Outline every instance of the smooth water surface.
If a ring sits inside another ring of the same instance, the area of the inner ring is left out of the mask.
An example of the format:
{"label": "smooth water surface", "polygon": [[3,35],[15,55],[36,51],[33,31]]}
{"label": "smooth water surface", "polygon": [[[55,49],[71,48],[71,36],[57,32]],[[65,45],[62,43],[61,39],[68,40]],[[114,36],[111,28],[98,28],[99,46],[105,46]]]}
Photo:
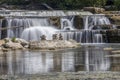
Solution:
{"label": "smooth water surface", "polygon": [[107,57],[105,56],[112,54],[110,50],[106,51],[105,52],[104,48],[109,47],[113,47],[114,49],[118,49],[119,47],[119,45],[107,45],[101,44],[103,45],[91,45],[93,46],[84,45],[80,48],[75,49],[71,49],[56,51],[40,51],[36,50],[32,51],[27,50],[19,51],[15,51],[1,52],[0,59],[0,74],[12,74],[12,75],[16,74],[20,75],[29,74],[38,74],[54,72],[70,72],[87,71],[116,71],[120,70],[119,60],[120,60],[119,58]]}

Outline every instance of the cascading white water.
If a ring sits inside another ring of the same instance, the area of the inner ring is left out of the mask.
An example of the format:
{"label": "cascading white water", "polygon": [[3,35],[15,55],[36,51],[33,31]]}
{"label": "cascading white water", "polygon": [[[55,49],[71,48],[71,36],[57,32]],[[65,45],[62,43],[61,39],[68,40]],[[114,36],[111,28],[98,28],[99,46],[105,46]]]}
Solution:
{"label": "cascading white water", "polygon": [[[84,28],[83,29],[79,31],[74,29],[75,30],[70,30],[69,28],[69,31],[67,31],[63,28],[65,27],[63,26],[68,26],[68,22],[70,25],[74,23],[70,23],[70,22],[67,18],[67,21],[66,19],[62,19],[61,23],[62,29],[64,29],[63,33],[62,31],[61,34],[62,34],[64,39],[66,40],[73,39],[81,43],[103,43],[104,39],[103,41],[103,35],[102,35],[100,30],[102,30],[101,24],[102,25],[110,25],[111,24],[108,18],[106,17],[104,16],[106,15],[100,14],[101,15],[95,14],[93,15],[87,15],[83,16]],[[99,29],[94,29],[94,28],[98,28]],[[67,24],[64,23],[66,22]]]}
{"label": "cascading white water", "polygon": [[[20,17],[14,17],[16,18],[10,17],[6,17],[6,22],[5,26],[9,28],[11,28],[7,30],[7,37],[20,37],[24,39],[29,40],[29,39],[34,40],[39,40],[40,36],[45,34],[46,36],[50,36],[51,38],[50,34],[51,35],[56,32],[54,31],[58,31],[64,36],[62,37],[66,40],[73,39],[79,42],[84,43],[101,43],[103,42],[102,37],[103,37],[100,31],[98,30],[100,29],[94,30],[93,30],[95,26],[100,25],[110,25],[110,23],[109,19],[104,16],[106,15],[95,15],[97,14],[93,15],[87,15],[83,16],[84,26],[83,30],[78,31],[75,29],[73,24],[74,20],[74,16],[70,16],[62,17],[60,19],[61,23],[60,26],[61,24],[61,29],[59,30],[57,30],[54,28],[53,27],[49,21],[49,17],[45,17],[47,18],[40,16],[42,17],[38,16],[41,15],[34,11],[32,12],[21,12],[21,14],[12,12],[12,13],[8,15],[13,15],[13,14],[17,16],[16,14],[20,15],[18,16]],[[54,14],[49,13],[51,14],[48,15],[58,15],[58,13]],[[35,35],[33,36],[35,37],[29,37],[29,38],[26,36],[30,36],[30,34],[32,34],[31,36]],[[41,11],[42,15],[47,14],[47,12],[44,13],[42,12]],[[13,30],[12,27],[13,27],[20,27],[18,28],[13,28]],[[22,15],[24,16],[28,16],[26,17],[22,17]],[[47,30],[49,34],[46,34]],[[26,39],[25,37],[26,37],[28,38]],[[35,39],[31,39],[33,38],[35,38]],[[50,39],[49,37],[48,39]],[[30,16],[32,17],[29,17]]]}
{"label": "cascading white water", "polygon": [[[111,24],[108,18],[106,17],[104,16],[106,15],[101,15],[103,14],[99,15],[95,14],[95,15],[90,16],[89,19],[86,20],[89,20],[85,22],[89,22],[85,24],[88,25],[88,29],[91,30],[92,30],[94,26],[101,25],[110,25]],[[88,17],[87,15],[86,17]]]}
{"label": "cascading white water", "polygon": [[[48,40],[51,39],[52,34],[56,33],[54,32],[57,31],[54,27],[52,27],[48,20],[48,18],[6,18],[6,26],[9,28],[11,28],[7,30],[7,37],[11,37],[9,38],[16,37],[20,37],[26,40],[40,40],[40,36],[45,35],[46,35],[46,36]],[[18,28],[12,29],[14,28],[11,27],[20,27]]]}
{"label": "cascading white water", "polygon": [[66,18],[61,18],[61,29],[64,30],[74,30],[73,22],[74,18],[74,17],[70,20]]}
{"label": "cascading white water", "polygon": [[26,28],[22,33],[21,38],[22,38],[28,41],[31,40],[37,41],[41,39],[39,38],[43,35],[45,35],[47,40],[52,40],[52,35],[56,33],[55,32],[58,30],[54,28],[49,26],[33,26],[35,27]]}
{"label": "cascading white water", "polygon": [[[106,17],[104,16],[106,15],[99,14],[101,15],[94,14],[96,15],[89,15],[91,16],[88,15],[83,17],[84,23],[84,28],[82,32],[81,30],[82,34],[81,36],[82,36],[80,40],[82,44],[83,43],[103,43],[103,36],[100,32],[100,30],[103,28],[99,27],[99,26],[104,25],[110,25],[111,24],[108,18]],[[99,28],[97,30],[93,30],[94,26],[95,27],[98,26]]]}
{"label": "cascading white water", "polygon": [[83,18],[84,22],[84,30],[88,30],[88,22],[89,16],[87,16]]}
{"label": "cascading white water", "polygon": [[95,38],[93,39],[95,39],[94,43],[102,43],[103,41],[103,39],[102,34],[95,34]]}

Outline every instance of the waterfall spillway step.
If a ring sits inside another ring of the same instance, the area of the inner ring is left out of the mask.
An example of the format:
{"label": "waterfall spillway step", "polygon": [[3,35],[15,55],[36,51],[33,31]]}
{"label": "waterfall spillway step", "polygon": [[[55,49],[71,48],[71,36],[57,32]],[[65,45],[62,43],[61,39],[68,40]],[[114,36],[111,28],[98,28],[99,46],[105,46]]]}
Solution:
{"label": "waterfall spillway step", "polygon": [[[41,35],[46,35],[47,37],[47,39],[51,39],[51,35],[55,33],[56,31],[62,34],[63,38],[66,40],[73,39],[79,42],[84,43],[103,43],[103,36],[101,32],[102,28],[98,25],[109,25],[111,24],[108,18],[103,15],[104,14],[96,15],[98,14],[92,15],[86,15],[82,16],[83,18],[84,25],[82,30],[76,30],[74,26],[74,17],[73,15],[69,16],[68,17],[65,13],[64,16],[60,17],[60,23],[61,29],[55,29],[53,25],[50,22],[50,17],[46,16],[42,17],[43,12],[39,13],[39,12],[32,11],[34,12],[20,12],[19,16],[23,16],[23,17],[11,17],[7,16],[7,18],[5,15],[5,19],[0,19],[0,27],[7,26],[5,27],[11,28],[6,31],[7,32],[6,37],[20,37],[26,40],[41,40],[39,39]],[[9,12],[9,14],[4,14],[7,15],[14,15],[14,16],[19,12]],[[53,15],[59,15],[58,11],[57,13],[53,11],[55,13]],[[3,32],[1,30],[0,32],[1,36],[3,36]],[[51,15],[51,13],[45,12],[44,13],[44,14],[48,13],[48,15]],[[11,26],[12,27],[20,27],[18,28],[12,29]],[[24,16],[26,16],[28,17],[24,17]],[[29,17],[32,16],[34,17]],[[61,16],[61,13],[60,14]]]}

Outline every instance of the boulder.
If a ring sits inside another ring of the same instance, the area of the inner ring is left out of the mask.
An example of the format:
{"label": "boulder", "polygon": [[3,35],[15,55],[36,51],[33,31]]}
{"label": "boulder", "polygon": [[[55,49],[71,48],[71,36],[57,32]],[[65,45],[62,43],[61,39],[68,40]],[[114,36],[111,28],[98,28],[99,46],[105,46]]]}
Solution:
{"label": "boulder", "polygon": [[26,41],[26,40],[18,38],[11,38],[13,39],[9,38],[6,38],[4,39],[5,43],[20,43],[23,47],[29,44],[30,43]]}
{"label": "boulder", "polygon": [[5,43],[10,42],[12,42],[10,38],[4,38]]}
{"label": "boulder", "polygon": [[16,42],[20,43],[23,47],[28,45],[29,43],[29,42],[23,39],[17,38],[16,37]]}
{"label": "boulder", "polygon": [[61,33],[59,35],[59,40],[63,40],[63,37]]}
{"label": "boulder", "polygon": [[23,46],[19,43],[7,42],[9,43],[6,43],[2,45],[3,47],[3,48],[16,49],[23,49]]}
{"label": "boulder", "polygon": [[44,35],[43,34],[40,38],[42,39],[40,40],[46,40],[46,36]]}

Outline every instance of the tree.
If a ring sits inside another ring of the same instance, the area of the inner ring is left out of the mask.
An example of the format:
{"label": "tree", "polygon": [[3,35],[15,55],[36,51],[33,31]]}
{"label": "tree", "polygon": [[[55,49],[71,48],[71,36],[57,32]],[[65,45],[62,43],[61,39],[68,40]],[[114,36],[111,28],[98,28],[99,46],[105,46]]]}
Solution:
{"label": "tree", "polygon": [[116,9],[119,10],[120,10],[120,0],[114,0],[114,4]]}
{"label": "tree", "polygon": [[[26,1],[32,4],[36,4],[34,5],[39,4],[46,3],[47,4],[53,8],[56,9],[70,9],[74,10],[83,8],[84,7],[93,6],[100,7],[104,7],[104,5],[105,5],[107,0],[1,0],[5,2],[5,3],[17,5],[22,4],[26,4]],[[116,0],[118,1],[120,0]]]}

